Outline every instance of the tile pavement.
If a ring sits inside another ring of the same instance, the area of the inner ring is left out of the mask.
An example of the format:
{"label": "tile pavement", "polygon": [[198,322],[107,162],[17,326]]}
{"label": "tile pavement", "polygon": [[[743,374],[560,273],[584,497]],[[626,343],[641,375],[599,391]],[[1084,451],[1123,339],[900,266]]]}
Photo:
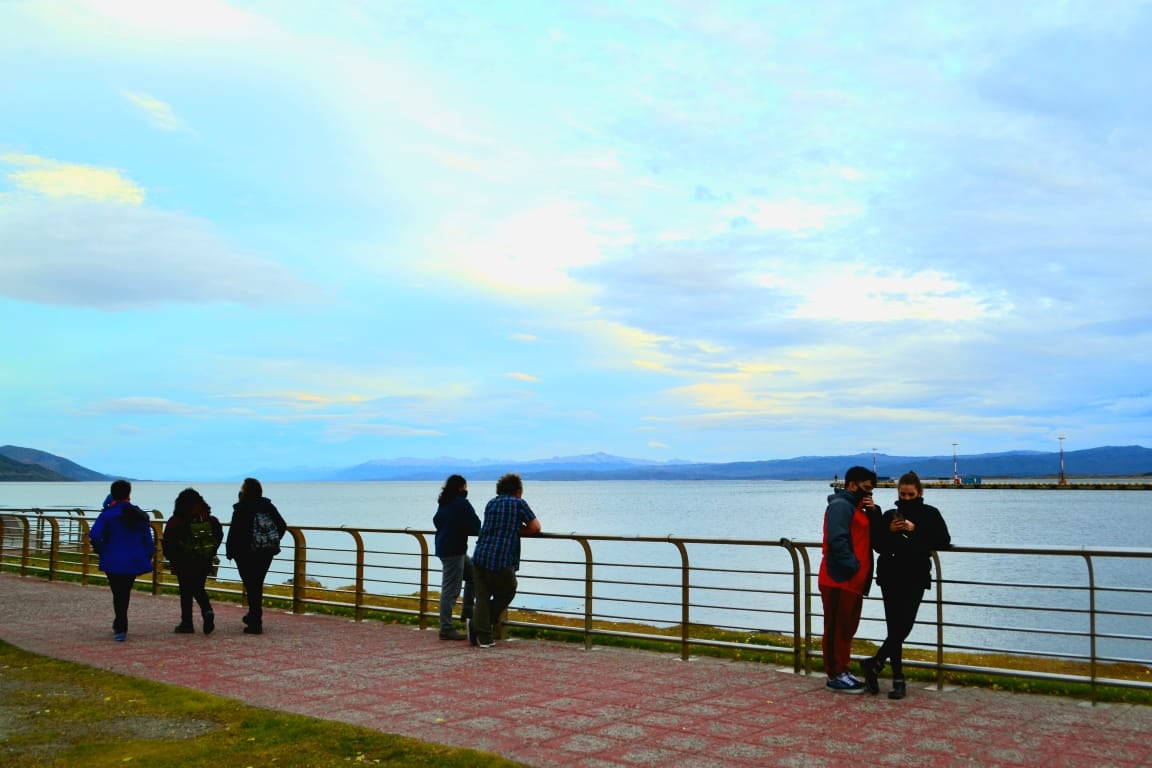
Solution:
{"label": "tile pavement", "polygon": [[[254,705],[346,722],[433,742],[494,752],[532,766],[619,768],[642,766],[742,767],[747,766],[1090,766],[1152,766],[1152,707],[1087,703],[1068,699],[963,688],[940,692],[915,686],[904,701],[826,692],[822,675],[804,676],[764,665],[704,658],[687,661],[657,653],[538,641],[511,641],[487,650],[438,639],[435,629],[266,611],[264,636],[242,635],[242,606],[218,601],[216,634],[173,635],[179,607],[174,596],[133,595],[128,642],[115,644],[111,637],[111,597],[106,589],[0,574],[0,639],[33,652],[238,699]],[[174,647],[196,663],[173,661]]]}

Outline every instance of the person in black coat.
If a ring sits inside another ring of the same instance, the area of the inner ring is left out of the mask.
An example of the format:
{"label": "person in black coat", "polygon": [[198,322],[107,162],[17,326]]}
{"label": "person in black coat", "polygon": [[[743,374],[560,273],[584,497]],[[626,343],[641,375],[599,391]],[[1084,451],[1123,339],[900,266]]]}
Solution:
{"label": "person in black coat", "polygon": [[226,558],[234,560],[245,589],[248,612],[243,618],[245,634],[262,634],[262,603],[264,583],[274,557],[280,552],[279,541],[287,529],[286,523],[273,503],[263,496],[262,484],[256,478],[246,478],[239,493],[239,501],[235,503],[225,545]]}
{"label": "person in black coat", "polygon": [[[213,565],[216,551],[223,539],[223,528],[218,518],[211,514],[211,509],[199,492],[191,487],[180,492],[175,501],[173,513],[167,522],[162,537],[163,552],[177,578],[180,596],[181,622],[174,628],[176,633],[189,634],[195,632],[192,617],[193,601],[200,607],[204,634],[211,634],[214,630],[214,614],[206,588],[206,582]],[[196,529],[203,527],[207,535],[205,544],[199,549],[193,535],[194,525]]]}
{"label": "person in black coat", "polygon": [[862,668],[869,693],[879,693],[878,676],[888,659],[892,665],[893,686],[888,696],[893,699],[902,699],[907,694],[902,666],[902,646],[913,628],[924,593],[931,585],[931,552],[951,547],[951,537],[939,509],[924,503],[922,482],[915,472],[909,472],[899,477],[897,507],[884,513],[881,524],[872,528],[872,546],[878,554],[876,582],[881,586],[887,629],[887,637],[875,656],[864,660]]}
{"label": "person in black coat", "polygon": [[469,535],[479,535],[481,522],[473,506],[467,499],[467,480],[459,474],[453,474],[447,478],[438,498],[438,507],[433,519],[436,530],[435,541],[435,553],[442,563],[442,580],[439,611],[440,627],[439,637],[443,640],[464,640],[467,636],[457,631],[453,624],[453,615],[456,601],[463,582],[463,596],[461,617],[468,627],[473,613],[474,595],[473,564],[467,553]]}

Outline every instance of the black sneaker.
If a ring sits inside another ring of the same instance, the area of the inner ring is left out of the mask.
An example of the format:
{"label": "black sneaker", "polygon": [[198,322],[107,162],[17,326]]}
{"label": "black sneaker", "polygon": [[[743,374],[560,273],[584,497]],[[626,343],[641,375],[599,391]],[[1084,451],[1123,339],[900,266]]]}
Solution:
{"label": "black sneaker", "polygon": [[262,629],[262,625],[250,624],[243,629],[243,634],[248,634],[259,635],[263,633]]}
{"label": "black sneaker", "polygon": [[448,630],[441,630],[438,637],[442,640],[462,641],[467,639],[466,636],[458,632],[454,627]]}
{"label": "black sneaker", "polygon": [[207,611],[203,617],[203,633],[206,635],[210,635],[214,630],[214,611]]}
{"label": "black sneaker", "polygon": [[879,668],[877,661],[874,657],[865,658],[861,663],[861,668],[865,680],[865,684],[869,694],[874,695],[879,694],[879,684],[878,680]]}
{"label": "black sneaker", "polygon": [[182,623],[175,626],[174,633],[181,634],[192,634],[195,632],[193,624],[184,624]]}

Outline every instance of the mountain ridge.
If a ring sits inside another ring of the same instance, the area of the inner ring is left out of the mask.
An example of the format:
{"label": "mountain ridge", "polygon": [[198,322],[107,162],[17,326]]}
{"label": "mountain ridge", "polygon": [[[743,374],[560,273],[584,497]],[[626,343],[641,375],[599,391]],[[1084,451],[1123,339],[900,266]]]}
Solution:
{"label": "mountain ridge", "polygon": [[[726,462],[695,462],[679,459],[659,461],[614,456],[603,452],[529,460],[462,459],[451,457],[378,459],[343,468],[296,467],[289,469],[267,468],[247,473],[267,481],[414,481],[441,480],[453,473],[466,474],[475,480],[495,479],[507,472],[517,472],[527,480],[796,480],[833,479],[852,465],[875,466],[879,476],[894,478],[911,469],[925,479],[952,478],[954,462],[960,475],[967,477],[1058,477],[1060,470],[1060,453],[1022,450],[968,455],[907,456],[867,453],[833,456],[805,456],[783,459]],[[87,481],[110,480],[117,476],[100,473],[58,456],[34,449],[8,445],[0,447],[0,481]],[[1152,476],[1152,449],[1141,446],[1104,446],[1063,453],[1067,477]],[[226,482],[247,475],[217,479]]]}

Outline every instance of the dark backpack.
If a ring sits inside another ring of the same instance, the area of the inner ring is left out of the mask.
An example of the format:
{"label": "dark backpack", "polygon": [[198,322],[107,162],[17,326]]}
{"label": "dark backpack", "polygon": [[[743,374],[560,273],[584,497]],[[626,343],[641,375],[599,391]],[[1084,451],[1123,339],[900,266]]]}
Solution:
{"label": "dark backpack", "polygon": [[188,551],[204,559],[209,560],[215,556],[219,543],[216,538],[211,519],[189,522],[188,527],[188,539],[186,545]]}
{"label": "dark backpack", "polygon": [[262,509],[256,511],[253,518],[253,527],[251,543],[251,547],[254,552],[263,552],[274,551],[279,548],[281,533],[271,512]]}

